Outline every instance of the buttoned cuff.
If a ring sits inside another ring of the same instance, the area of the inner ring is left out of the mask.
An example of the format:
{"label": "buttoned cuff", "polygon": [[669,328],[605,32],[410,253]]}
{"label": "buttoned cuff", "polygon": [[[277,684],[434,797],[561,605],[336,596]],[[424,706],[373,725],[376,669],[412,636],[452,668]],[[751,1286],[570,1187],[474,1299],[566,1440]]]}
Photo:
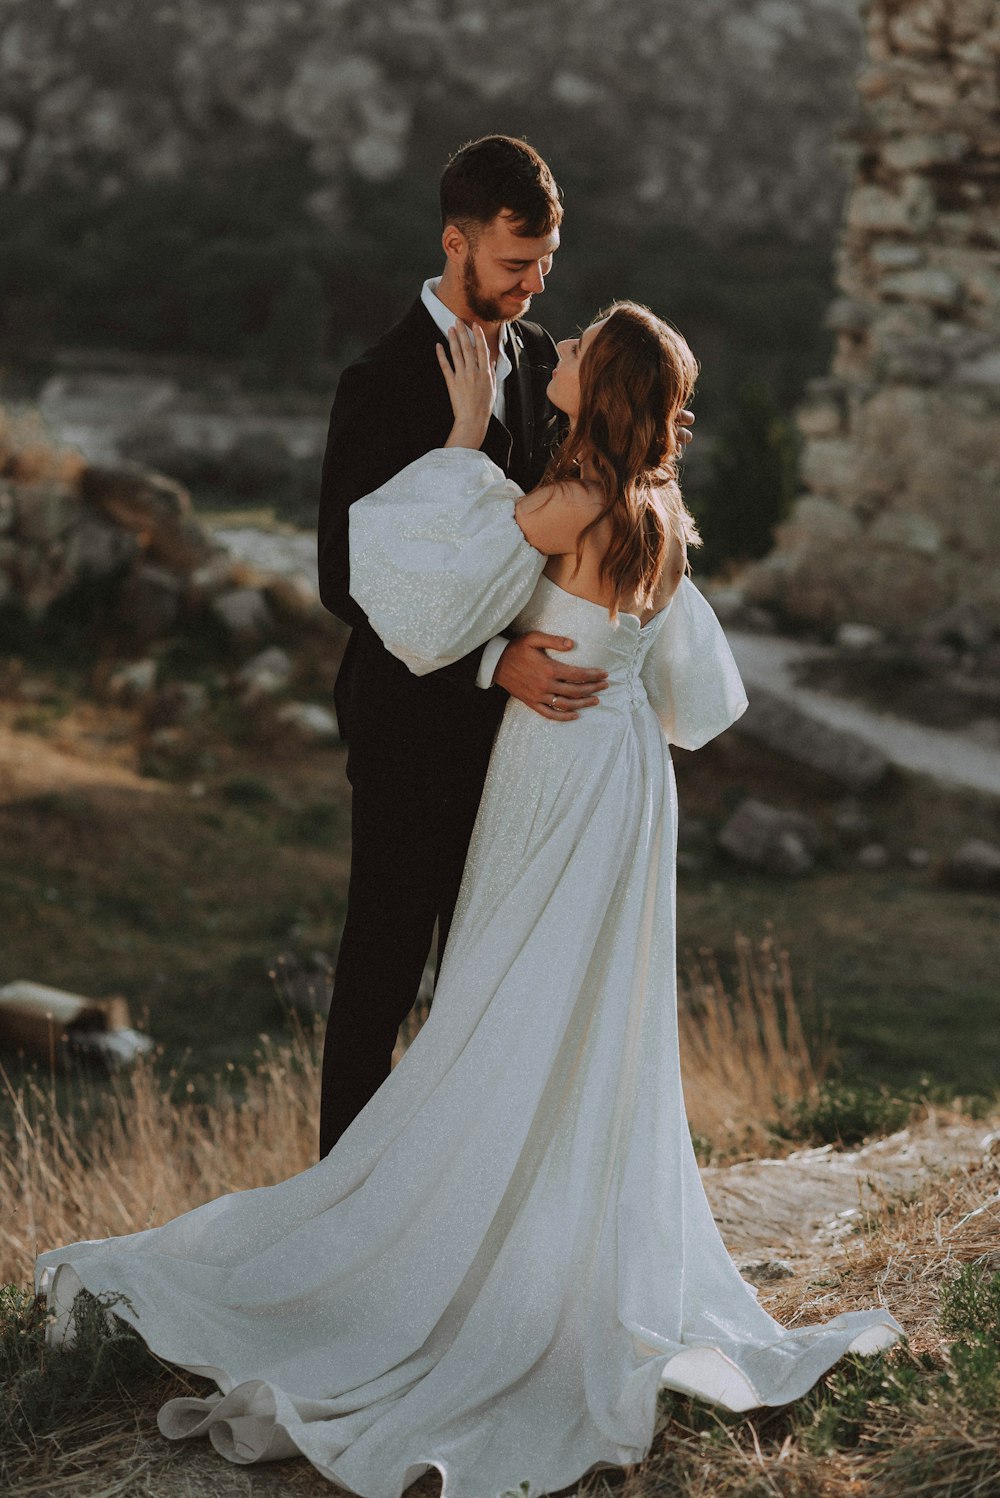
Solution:
{"label": "buttoned cuff", "polygon": [[492,685],[495,671],[501,657],[509,642],[505,636],[495,636],[488,641],[484,648],[476,679],[478,686],[484,689],[489,689]]}

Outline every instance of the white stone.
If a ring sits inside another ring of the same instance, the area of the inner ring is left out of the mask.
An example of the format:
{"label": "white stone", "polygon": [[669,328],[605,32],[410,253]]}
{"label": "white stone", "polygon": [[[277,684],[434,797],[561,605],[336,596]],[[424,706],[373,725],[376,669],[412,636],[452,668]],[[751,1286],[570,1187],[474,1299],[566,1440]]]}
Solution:
{"label": "white stone", "polygon": [[1000,391],[1000,349],[996,352],[985,354],[976,359],[967,361],[959,365],[955,373],[956,382],[965,385],[982,387],[992,390]]}
{"label": "white stone", "polygon": [[305,738],[311,741],[321,743],[331,743],[339,741],[339,728],[334,713],[319,704],[292,702],[286,704],[280,708],[277,715],[280,721],[292,727]]}
{"label": "white stone", "polygon": [[858,622],[844,622],[838,626],[836,633],[836,645],[842,649],[852,651],[865,651],[883,644],[885,639],[884,632],[872,625]]}
{"label": "white stone", "polygon": [[952,308],[961,298],[961,285],[955,276],[943,269],[930,267],[895,273],[885,276],[880,283],[883,293],[941,308]]}
{"label": "white stone", "polygon": [[271,622],[270,612],[263,594],[259,589],[246,587],[232,590],[215,596],[211,603],[212,610],[228,632],[237,637],[250,637],[265,633]]}
{"label": "white stone", "polygon": [[968,136],[953,132],[936,134],[908,135],[889,141],[882,146],[881,155],[886,164],[898,170],[907,171],[925,169],[934,165],[955,163],[971,149]]}
{"label": "white stone", "polygon": [[869,253],[873,261],[879,266],[886,269],[906,269],[921,265],[925,258],[925,251],[918,246],[893,240],[874,242],[870,247]]}
{"label": "white stone", "polygon": [[115,699],[127,704],[136,702],[150,693],[155,685],[158,669],[158,662],[151,658],[145,658],[122,667],[111,676],[108,685],[109,694]]}
{"label": "white stone", "polygon": [[840,494],[854,491],[858,481],[859,455],[856,443],[845,437],[815,439],[806,446],[802,459],[802,476],[807,486],[820,494]]}
{"label": "white stone", "polygon": [[236,680],[251,697],[273,695],[281,691],[289,682],[293,669],[293,662],[288,653],[280,647],[273,646],[261,652],[245,665],[238,674]]}
{"label": "white stone", "polygon": [[937,525],[926,516],[912,511],[887,511],[877,517],[870,530],[871,540],[877,544],[903,548],[931,556],[938,554],[942,549],[943,537]]}
{"label": "white stone", "polygon": [[855,189],[848,202],[847,221],[849,227],[868,231],[923,232],[933,220],[935,201],[931,185],[921,178],[908,178],[901,193],[892,193],[881,187],[866,184]]}
{"label": "white stone", "polygon": [[796,423],[804,436],[813,438],[834,437],[841,433],[843,426],[843,412],[837,404],[831,401],[816,400],[808,403],[799,408],[796,413]]}

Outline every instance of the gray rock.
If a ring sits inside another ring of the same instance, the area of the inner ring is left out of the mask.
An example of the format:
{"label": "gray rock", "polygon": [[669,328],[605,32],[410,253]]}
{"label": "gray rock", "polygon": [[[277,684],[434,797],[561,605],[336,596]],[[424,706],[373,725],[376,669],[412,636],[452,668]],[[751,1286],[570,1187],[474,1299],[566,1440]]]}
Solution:
{"label": "gray rock", "polygon": [[776,1258],[739,1264],[739,1273],[744,1280],[756,1286],[775,1283],[795,1276],[795,1269],[787,1260]]}
{"label": "gray rock", "polygon": [[955,888],[989,891],[1000,890],[1000,847],[981,839],[972,839],[961,845],[946,861],[943,871],[943,877],[946,883]]}
{"label": "gray rock", "polygon": [[984,651],[993,640],[993,623],[986,611],[972,603],[960,602],[933,618],[923,632],[923,638],[934,642],[942,643],[973,652]]}
{"label": "gray rock", "polygon": [[853,652],[860,652],[870,650],[883,644],[885,640],[884,632],[872,625],[856,622],[844,622],[838,626],[836,633],[836,645],[842,649]]}
{"label": "gray rock", "polygon": [[279,709],[277,715],[280,721],[290,726],[305,739],[310,742],[323,743],[334,743],[339,741],[339,729],[335,715],[328,709],[318,704],[292,702],[284,705]]}
{"label": "gray rock", "polygon": [[170,632],[176,625],[180,615],[184,586],[175,574],[159,566],[147,565],[141,567],[128,579],[119,596],[118,614],[121,621],[137,639],[147,641],[156,639]]}
{"label": "gray rock", "polygon": [[930,854],[927,849],[920,847],[916,847],[907,849],[906,860],[909,866],[914,869],[922,869],[928,867],[930,860]]}
{"label": "gray rock", "polygon": [[81,479],[81,492],[84,499],[119,525],[139,535],[152,560],[171,570],[185,573],[209,560],[215,550],[214,543],[192,514],[190,498],[186,491],[172,480],[134,464],[123,463],[113,467],[92,465],[84,470]]}
{"label": "gray rock", "polygon": [[959,364],[955,372],[956,381],[962,385],[981,388],[1000,393],[1000,350]]}
{"label": "gray rock", "polygon": [[254,700],[260,697],[274,695],[285,688],[293,675],[293,661],[287,652],[276,645],[262,651],[248,662],[236,676],[236,682],[242,689],[242,700]]}
{"label": "gray rock", "polygon": [[293,952],[285,951],[276,955],[268,964],[268,975],[274,984],[283,1003],[308,1019],[317,1017],[325,1018],[329,1012],[335,965],[325,953],[313,952],[305,959]]}
{"label": "gray rock", "polygon": [[877,544],[898,547],[933,556],[939,553],[943,546],[943,536],[937,524],[927,517],[914,511],[887,511],[878,517],[871,528],[870,535],[872,541]]}
{"label": "gray rock", "polygon": [[857,863],[866,870],[875,871],[885,868],[889,862],[889,854],[887,848],[879,843],[873,842],[865,845],[857,853]]}
{"label": "gray rock", "polygon": [[949,309],[955,306],[961,298],[961,284],[955,276],[943,269],[928,267],[889,274],[882,279],[881,288],[885,294],[923,303],[936,308]]}
{"label": "gray rock", "polygon": [[872,820],[858,801],[851,798],[840,803],[833,813],[833,824],[838,834],[847,841],[854,843],[860,843],[870,836],[872,829]]}
{"label": "gray rock", "polygon": [[112,698],[129,706],[147,696],[155,686],[158,668],[158,663],[153,658],[145,658],[124,666],[112,675],[108,683],[108,691]]}
{"label": "gray rock", "polygon": [[9,488],[0,488],[0,535],[5,534],[14,528],[17,512],[14,494]]}
{"label": "gray rock", "polygon": [[812,819],[798,812],[774,807],[751,797],[742,802],[720,832],[719,846],[738,861],[773,873],[792,876],[804,875],[813,868],[820,843],[819,829]]}
{"label": "gray rock", "polygon": [[17,534],[22,540],[46,545],[56,540],[70,528],[79,511],[79,501],[63,484],[44,482],[18,485],[16,491],[17,520],[16,525]]}
{"label": "gray rock", "polygon": [[882,268],[895,270],[912,268],[924,263],[925,251],[917,245],[903,243],[893,240],[888,240],[873,243],[868,250],[873,261]]}
{"label": "gray rock", "polygon": [[95,519],[85,519],[72,528],[65,542],[64,565],[74,578],[111,576],[129,563],[138,553],[140,545],[134,534],[129,531]]}
{"label": "gray rock", "polygon": [[219,594],[211,600],[211,610],[233,639],[244,640],[258,638],[266,634],[271,625],[271,617],[265,596],[259,588],[241,587]]}
{"label": "gray rock", "polygon": [[736,731],[800,763],[820,771],[851,790],[862,790],[878,784],[887,772],[888,762],[879,750],[856,734],[837,728],[810,716],[807,711],[777,694],[755,685],[748,709],[734,727]]}

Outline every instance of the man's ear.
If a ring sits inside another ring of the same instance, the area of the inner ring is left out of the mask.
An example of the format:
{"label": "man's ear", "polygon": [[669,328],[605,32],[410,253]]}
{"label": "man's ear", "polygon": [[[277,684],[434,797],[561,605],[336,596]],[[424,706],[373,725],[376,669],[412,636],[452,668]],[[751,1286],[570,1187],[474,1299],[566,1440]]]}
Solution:
{"label": "man's ear", "polygon": [[448,260],[454,263],[464,262],[469,246],[469,239],[456,224],[447,224],[444,229],[442,235],[442,246]]}

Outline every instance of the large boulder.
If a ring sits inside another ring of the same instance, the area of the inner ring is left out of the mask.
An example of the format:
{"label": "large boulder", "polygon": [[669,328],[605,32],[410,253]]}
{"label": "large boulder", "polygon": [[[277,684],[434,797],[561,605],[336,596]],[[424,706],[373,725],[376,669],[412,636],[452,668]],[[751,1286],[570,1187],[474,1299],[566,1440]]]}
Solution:
{"label": "large boulder", "polygon": [[216,550],[214,542],[194,517],[188,492],[172,480],[131,463],[123,463],[113,467],[92,465],[84,470],[80,480],[81,496],[121,526],[139,536],[149,558],[172,571],[186,573],[207,562]]}
{"label": "large boulder", "polygon": [[858,735],[832,726],[781,695],[755,685],[748,708],[736,726],[736,731],[806,766],[818,770],[849,789],[857,791],[873,786],[883,779],[889,764],[880,751]]}
{"label": "large boulder", "polygon": [[720,847],[739,862],[767,872],[788,876],[798,876],[809,872],[814,866],[821,839],[819,829],[810,817],[792,810],[778,808],[753,798],[746,798],[720,831],[718,841]]}

